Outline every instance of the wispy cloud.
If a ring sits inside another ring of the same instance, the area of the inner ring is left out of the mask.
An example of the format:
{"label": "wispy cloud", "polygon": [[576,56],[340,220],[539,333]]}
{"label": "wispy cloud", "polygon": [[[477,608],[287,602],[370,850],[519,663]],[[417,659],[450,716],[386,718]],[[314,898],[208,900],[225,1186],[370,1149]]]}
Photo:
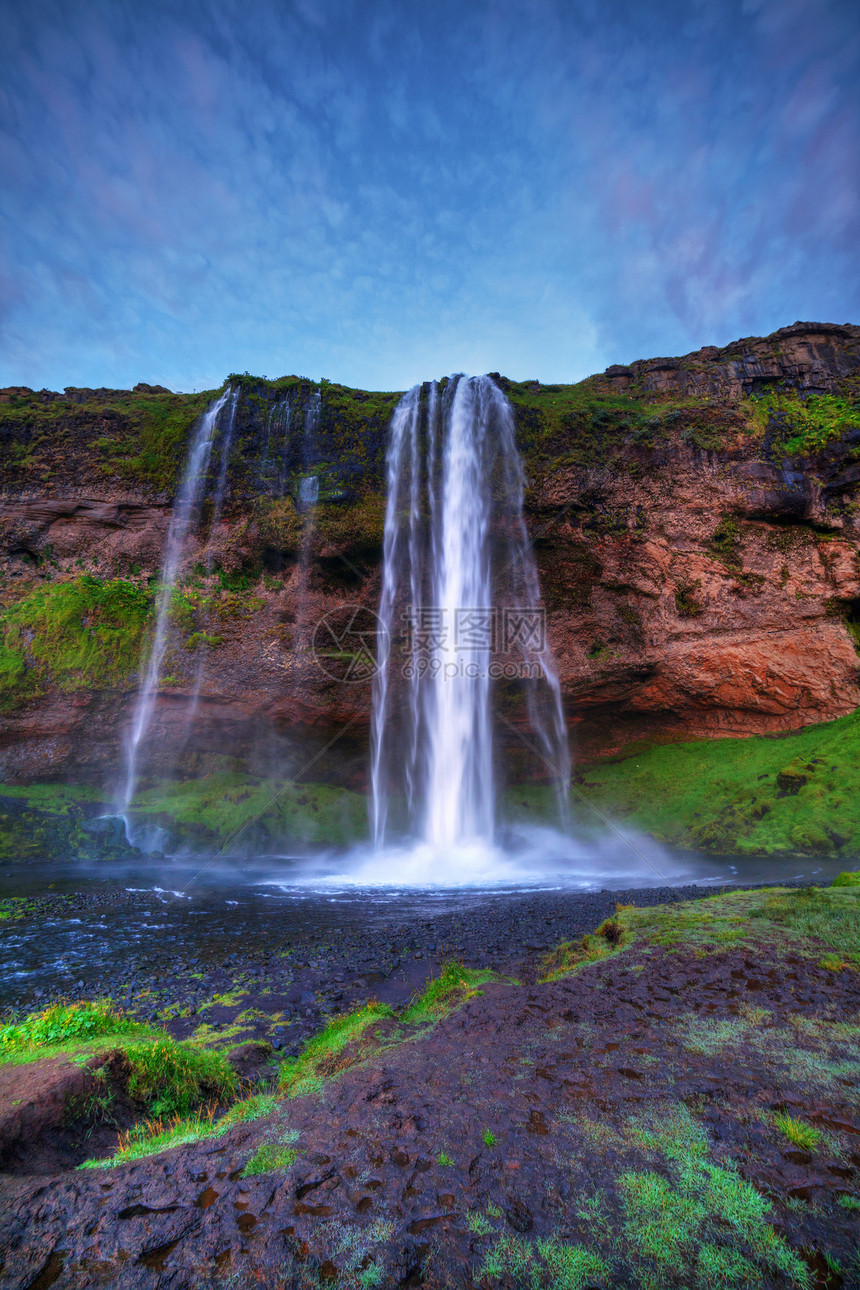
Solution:
{"label": "wispy cloud", "polygon": [[112,0],[37,0],[4,12],[5,72],[0,94],[0,167],[4,176],[0,233],[0,381],[56,386],[161,380],[183,388],[215,386],[228,370],[294,371],[389,389],[454,369],[493,369],[550,380],[574,379],[614,361],[722,342],[804,317],[858,318],[860,22],[844,0],[669,0],[650,6],[635,0],[444,0],[320,0],[121,5]]}

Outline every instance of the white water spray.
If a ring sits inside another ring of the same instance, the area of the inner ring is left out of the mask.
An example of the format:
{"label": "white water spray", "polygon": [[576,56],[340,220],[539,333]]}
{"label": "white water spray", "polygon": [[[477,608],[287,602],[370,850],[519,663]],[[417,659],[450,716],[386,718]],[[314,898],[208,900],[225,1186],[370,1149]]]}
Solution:
{"label": "white water spray", "polygon": [[[494,850],[497,825],[496,744],[498,733],[493,665],[501,652],[523,685],[530,729],[525,737],[566,803],[569,780],[569,755],[559,685],[543,630],[537,573],[522,515],[524,481],[511,405],[491,379],[459,377],[439,386],[417,387],[404,395],[393,416],[388,456],[380,644],[373,702],[371,824],[377,849],[387,844],[393,811],[405,800],[407,837],[433,857],[460,853],[470,863]],[[401,655],[394,648],[402,614],[411,617],[410,649]]]}
{"label": "white water spray", "polygon": [[195,428],[180,488],[172,511],[156,603],[156,624],[146,669],[138,691],[133,720],[125,745],[125,776],[116,804],[116,814],[126,816],[137,786],[140,747],[149,729],[158,692],[162,667],[168,643],[170,605],[187,538],[199,519],[215,433],[222,410],[229,401],[231,408],[231,431],[236,397],[229,388],[212,403]]}

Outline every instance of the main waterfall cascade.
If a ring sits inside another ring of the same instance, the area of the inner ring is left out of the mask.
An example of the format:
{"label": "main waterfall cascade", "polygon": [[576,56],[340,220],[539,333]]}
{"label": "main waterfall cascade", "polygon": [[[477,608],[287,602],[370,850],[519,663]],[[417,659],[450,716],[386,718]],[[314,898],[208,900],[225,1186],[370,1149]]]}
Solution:
{"label": "main waterfall cascade", "polygon": [[[494,677],[515,677],[524,697],[530,730],[520,736],[556,787],[563,821],[569,785],[570,759],[559,685],[545,634],[537,572],[523,517],[524,474],[516,444],[514,413],[509,401],[489,377],[460,377],[410,389],[394,412],[387,461],[387,495],[378,659],[373,698],[371,819],[375,847],[383,850],[396,834],[447,864],[460,852],[472,863],[476,854],[495,855],[498,831],[496,749],[499,727],[512,738],[520,728],[495,711],[500,702]],[[404,652],[394,646],[404,621],[410,630]],[[405,801],[405,828],[393,828],[392,817]]]}
{"label": "main waterfall cascade", "polygon": [[[232,440],[238,393],[228,387],[210,406],[195,427],[179,489],[171,516],[155,608],[155,628],[146,665],[138,691],[132,722],[125,744],[124,776],[115,801],[116,813],[125,819],[128,834],[128,811],[138,783],[141,746],[150,727],[169,641],[171,600],[188,539],[198,522],[205,493],[212,451],[218,429],[222,431],[221,463],[213,501],[213,525],[220,517],[226,480],[227,462]],[[195,705],[201,676],[198,669],[197,680],[191,702]],[[225,425],[220,424],[226,408]]]}

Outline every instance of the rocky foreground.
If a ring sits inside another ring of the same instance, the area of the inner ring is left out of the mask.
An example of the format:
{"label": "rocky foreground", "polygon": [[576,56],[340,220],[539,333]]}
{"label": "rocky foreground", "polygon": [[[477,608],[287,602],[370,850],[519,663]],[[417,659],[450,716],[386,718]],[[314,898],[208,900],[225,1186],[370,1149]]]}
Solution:
{"label": "rocky foreground", "polygon": [[13,1287],[323,1286],[532,1287],[857,1287],[860,1283],[857,1234],[860,1200],[858,887],[748,892],[641,910],[623,902],[592,937],[572,937],[551,953],[515,947],[521,978],[449,962],[432,987],[393,1011],[378,1002],[335,1019],[269,1080],[262,1070],[229,1110],[131,1131],[111,1162],[104,1114],[91,1113],[94,1149],[55,1125],[57,1150],[102,1156],[93,1168],[60,1170],[45,1132],[42,1157],[10,1142],[13,1079],[20,1104],[48,1104],[45,1085],[68,1089],[70,1079],[116,1087],[115,1114],[131,1116],[120,1056],[58,1057],[4,1068],[7,1176],[2,1179],[3,1284]]}

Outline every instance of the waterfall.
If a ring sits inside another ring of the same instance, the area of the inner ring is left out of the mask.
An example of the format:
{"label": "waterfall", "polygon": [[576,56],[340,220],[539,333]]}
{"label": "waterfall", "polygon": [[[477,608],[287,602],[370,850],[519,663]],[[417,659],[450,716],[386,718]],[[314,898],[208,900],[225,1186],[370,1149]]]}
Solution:
{"label": "waterfall", "polygon": [[290,448],[293,408],[292,393],[288,392],[285,397],[273,405],[267,414],[266,427],[266,437],[258,471],[258,486],[261,493],[279,497],[284,495],[287,477],[286,461]]}
{"label": "waterfall", "polygon": [[[497,745],[500,721],[495,718],[499,681],[515,683],[525,693],[529,745],[551,774],[563,804],[569,787],[569,755],[559,685],[545,635],[537,572],[523,517],[524,472],[516,446],[513,408],[490,378],[453,377],[441,388],[435,383],[408,391],[394,412],[387,458],[387,495],[377,671],[374,682],[371,767],[371,821],[376,848],[385,845],[394,803],[405,802],[407,835],[438,853],[464,847],[494,845],[497,826]],[[394,647],[404,620],[410,626],[405,650]]]}
{"label": "waterfall", "polygon": [[[211,404],[194,429],[180,486],[172,511],[155,607],[156,621],[147,664],[139,686],[132,723],[125,744],[125,776],[116,803],[117,815],[126,815],[137,786],[140,748],[150,726],[169,638],[169,617],[173,592],[188,537],[198,521],[204,494],[214,438],[222,409],[230,403],[230,422],[226,434],[231,437],[237,395],[228,388]],[[221,473],[226,480],[226,460],[229,447],[225,437]]]}

